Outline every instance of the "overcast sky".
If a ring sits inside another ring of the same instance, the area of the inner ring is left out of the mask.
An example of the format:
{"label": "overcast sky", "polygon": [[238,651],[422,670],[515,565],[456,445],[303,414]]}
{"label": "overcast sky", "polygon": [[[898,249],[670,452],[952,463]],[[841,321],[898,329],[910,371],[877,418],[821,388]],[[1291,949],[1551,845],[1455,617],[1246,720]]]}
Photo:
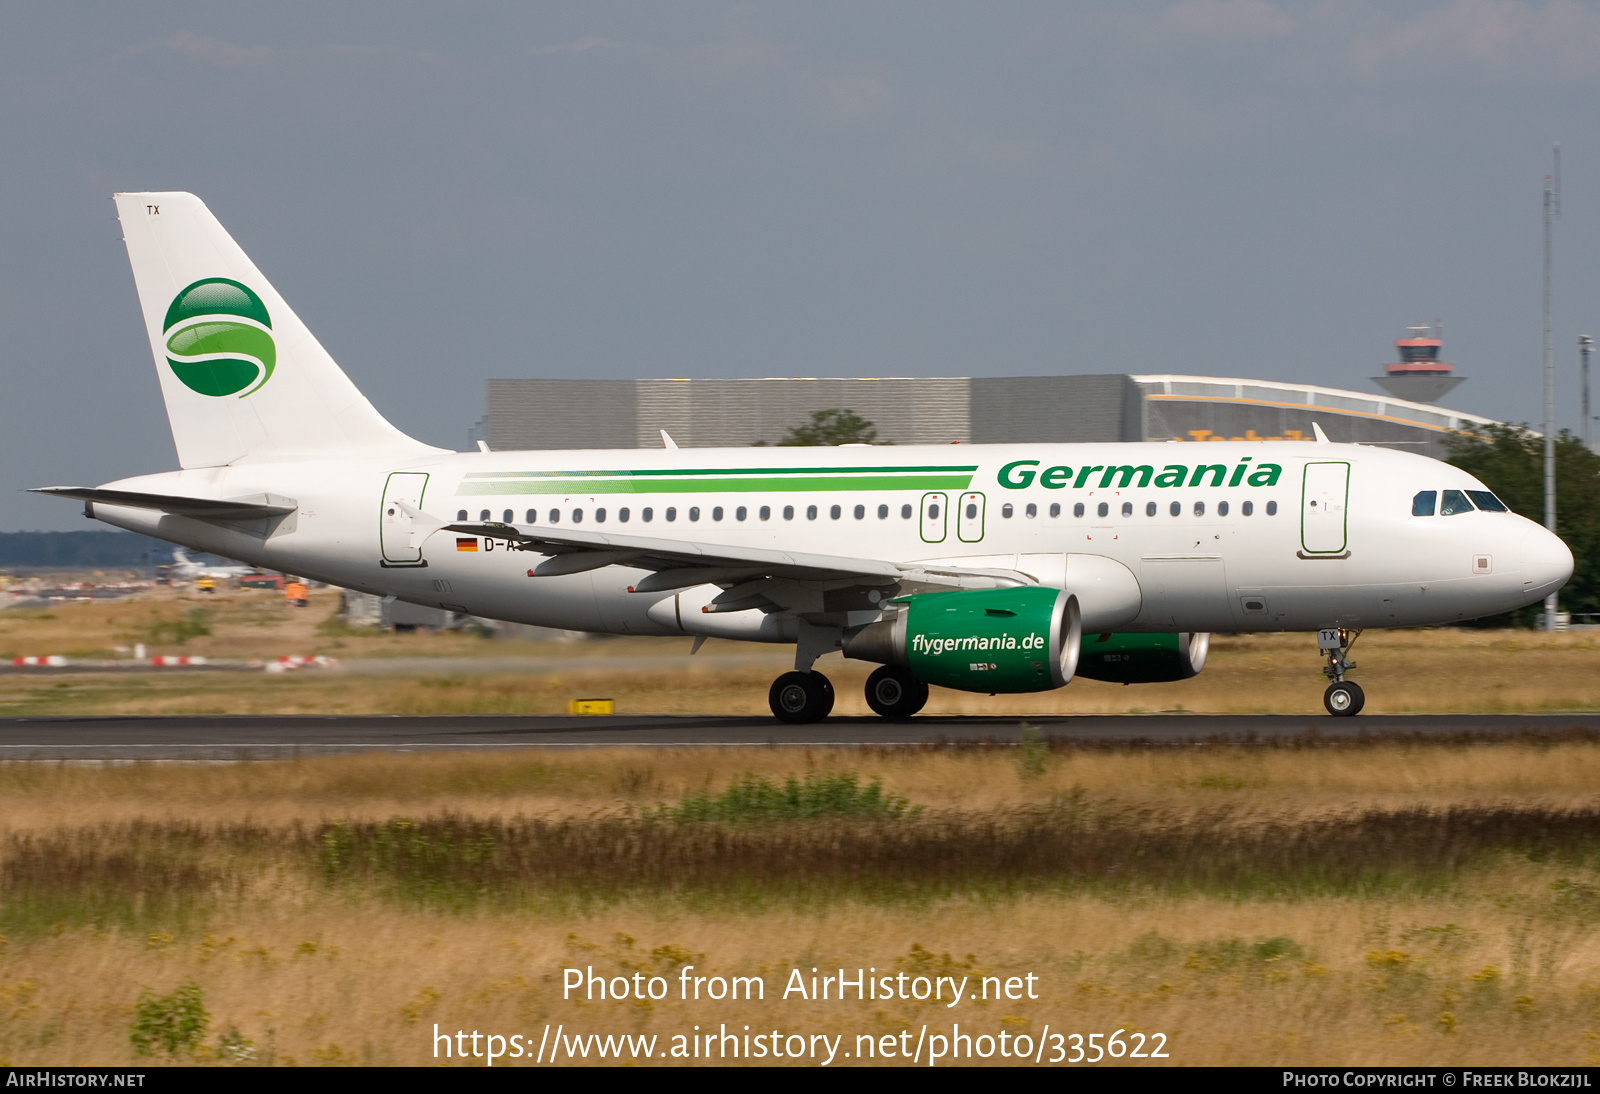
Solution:
{"label": "overcast sky", "polygon": [[1445,321],[1445,356],[1469,378],[1447,405],[1514,421],[1541,419],[1541,191],[1553,140],[1564,143],[1565,204],[1556,228],[1556,344],[1562,425],[1579,428],[1577,335],[1600,330],[1600,4],[1561,0],[1052,2],[564,3],[56,3],[0,6],[0,317],[6,350],[0,392],[0,530],[91,528],[74,504],[20,493],[31,485],[89,484],[177,466],[110,197],[115,190],[190,190],[200,195],[383,414],[425,441],[463,449],[492,377],[1033,374],[1140,371],[1235,375],[1369,389],[1406,325]]}

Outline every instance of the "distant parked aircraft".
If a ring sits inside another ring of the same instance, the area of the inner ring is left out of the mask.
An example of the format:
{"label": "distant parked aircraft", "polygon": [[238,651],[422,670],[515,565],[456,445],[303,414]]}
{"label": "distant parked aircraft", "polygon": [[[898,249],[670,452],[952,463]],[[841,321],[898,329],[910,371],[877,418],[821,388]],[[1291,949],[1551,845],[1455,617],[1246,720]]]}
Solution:
{"label": "distant parked aircraft", "polygon": [[171,575],[186,580],[196,580],[204,578],[223,579],[256,574],[260,570],[255,567],[243,565],[212,565],[195,562],[189,558],[184,548],[174,547],[172,553],[174,561],[170,570]]}

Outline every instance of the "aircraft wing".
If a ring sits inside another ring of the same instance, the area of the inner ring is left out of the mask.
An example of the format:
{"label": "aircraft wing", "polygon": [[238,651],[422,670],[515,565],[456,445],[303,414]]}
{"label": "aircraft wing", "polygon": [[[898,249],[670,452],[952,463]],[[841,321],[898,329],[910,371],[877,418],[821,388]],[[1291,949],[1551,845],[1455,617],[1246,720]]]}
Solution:
{"label": "aircraft wing", "polygon": [[154,510],[205,520],[238,521],[263,519],[288,515],[298,509],[298,503],[291,499],[265,494],[236,499],[211,499],[87,487],[46,487],[29,491],[44,494],[112,505]]}
{"label": "aircraft wing", "polygon": [[405,505],[414,522],[439,530],[508,541],[518,548],[552,556],[532,568],[532,577],[577,573],[610,565],[623,565],[654,571],[634,585],[634,592],[667,591],[705,584],[719,584],[729,589],[718,609],[726,611],[763,606],[762,600],[780,605],[798,598],[772,595],[785,586],[809,586],[834,591],[857,587],[899,587],[902,592],[932,589],[987,588],[1036,584],[1034,579],[1017,571],[951,567],[720,544],[617,533],[488,522],[441,522]]}

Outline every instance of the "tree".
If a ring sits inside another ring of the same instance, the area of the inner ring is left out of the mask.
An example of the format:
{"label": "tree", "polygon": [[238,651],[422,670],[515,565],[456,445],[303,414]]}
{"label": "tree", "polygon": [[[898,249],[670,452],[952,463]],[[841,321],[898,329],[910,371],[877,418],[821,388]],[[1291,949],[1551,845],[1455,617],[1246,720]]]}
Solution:
{"label": "tree", "polygon": [[[1574,576],[1559,593],[1563,610],[1582,613],[1600,612],[1600,458],[1571,433],[1562,430],[1556,443],[1556,533],[1574,553]],[[1542,524],[1544,511],[1543,438],[1518,425],[1489,425],[1475,435],[1459,435],[1448,439],[1449,462],[1480,479],[1513,511]],[[1535,605],[1515,613],[1518,622],[1530,626],[1540,609]]]}
{"label": "tree", "polygon": [[776,443],[780,446],[833,446],[852,443],[872,444],[877,443],[877,431],[873,423],[862,418],[851,410],[840,408],[829,408],[812,412],[808,423],[790,428],[784,438]]}

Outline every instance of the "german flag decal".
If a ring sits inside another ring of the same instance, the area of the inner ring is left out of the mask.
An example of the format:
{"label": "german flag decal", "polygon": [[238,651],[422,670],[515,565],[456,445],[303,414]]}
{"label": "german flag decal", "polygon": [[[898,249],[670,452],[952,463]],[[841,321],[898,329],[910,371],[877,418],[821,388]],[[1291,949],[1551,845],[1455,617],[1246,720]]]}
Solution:
{"label": "german flag decal", "polygon": [[475,552],[479,550],[477,538],[458,537],[456,540],[456,548],[458,552]]}

